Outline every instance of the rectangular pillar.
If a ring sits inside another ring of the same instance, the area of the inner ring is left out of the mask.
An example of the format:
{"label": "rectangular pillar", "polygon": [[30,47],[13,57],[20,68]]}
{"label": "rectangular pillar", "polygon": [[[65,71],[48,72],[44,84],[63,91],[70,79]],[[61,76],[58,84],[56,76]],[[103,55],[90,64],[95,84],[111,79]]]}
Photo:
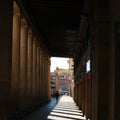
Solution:
{"label": "rectangular pillar", "polygon": [[119,105],[120,97],[120,69],[119,71],[120,67],[120,25],[118,22],[115,26],[115,44],[114,42],[115,46],[115,71],[114,75],[115,73],[114,88],[114,118],[115,120],[119,120],[120,118],[120,112],[119,114],[120,110],[120,103]]}
{"label": "rectangular pillar", "polygon": [[111,76],[110,81],[110,87],[111,85],[110,94],[111,95],[110,102],[111,106],[110,107],[110,115],[111,119],[109,120],[119,120],[120,118],[120,102],[119,104],[120,98],[120,77],[119,79],[120,71],[119,69],[120,65],[120,53],[119,55],[120,51],[120,12],[119,14],[120,8],[120,1],[118,0],[112,1],[114,0],[110,0],[110,7],[109,5],[110,11],[110,18],[113,18],[109,20],[111,20],[110,32],[110,36],[109,34],[110,38],[110,62],[111,66],[110,71]]}
{"label": "rectangular pillar", "polygon": [[95,4],[96,5],[95,12],[95,29],[95,55],[96,69],[95,73],[96,77],[95,82],[95,89],[96,93],[95,97],[95,101],[97,101],[95,107],[96,111],[95,118],[93,119],[98,120],[108,120],[110,119],[109,106],[110,108],[109,100],[110,96],[109,95],[109,90],[110,88],[109,83],[110,73],[109,69],[110,65],[109,60],[109,17],[108,0],[107,1],[101,0],[97,0]]}

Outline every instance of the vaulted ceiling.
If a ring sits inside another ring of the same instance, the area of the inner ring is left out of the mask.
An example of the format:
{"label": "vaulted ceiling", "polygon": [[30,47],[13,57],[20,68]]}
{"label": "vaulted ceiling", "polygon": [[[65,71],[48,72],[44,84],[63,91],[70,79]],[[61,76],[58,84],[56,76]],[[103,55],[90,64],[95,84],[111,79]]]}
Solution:
{"label": "vaulted ceiling", "polygon": [[72,57],[74,56],[75,42],[77,38],[80,24],[80,17],[82,12],[83,6],[83,0],[21,0],[22,3],[29,15],[32,21],[37,27],[38,32],[41,33],[42,36],[44,41],[43,41],[44,43],[47,47],[52,57]]}

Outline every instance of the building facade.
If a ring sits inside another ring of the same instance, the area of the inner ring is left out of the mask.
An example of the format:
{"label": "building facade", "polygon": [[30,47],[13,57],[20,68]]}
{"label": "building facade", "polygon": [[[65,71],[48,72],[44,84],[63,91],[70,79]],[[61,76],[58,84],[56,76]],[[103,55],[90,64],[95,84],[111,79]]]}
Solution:
{"label": "building facade", "polygon": [[59,68],[55,70],[56,75],[58,79],[57,82],[58,80],[58,85],[57,89],[58,87],[57,91],[58,89],[61,94],[66,94],[64,93],[71,95],[72,95],[73,91],[72,93],[73,88],[72,90],[73,86],[71,85],[73,85],[72,81],[73,83],[73,76],[71,75],[73,75],[70,71],[69,69],[59,69]]}
{"label": "building facade", "polygon": [[56,80],[55,73],[53,72],[50,73],[51,83],[51,97],[55,95],[54,94],[56,90]]}

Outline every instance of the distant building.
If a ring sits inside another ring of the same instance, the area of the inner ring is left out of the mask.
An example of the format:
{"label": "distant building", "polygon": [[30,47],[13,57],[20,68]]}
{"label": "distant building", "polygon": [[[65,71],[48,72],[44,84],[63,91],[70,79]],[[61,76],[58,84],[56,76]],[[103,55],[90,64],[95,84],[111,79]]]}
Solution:
{"label": "distant building", "polygon": [[66,93],[72,96],[73,96],[73,88],[74,84],[73,77],[73,60],[71,58],[68,60],[69,68],[67,69],[61,69],[57,67],[55,71],[53,72],[51,72],[51,94],[53,94],[56,90],[60,90],[58,91],[62,94]]}
{"label": "distant building", "polygon": [[64,70],[64,72],[62,71],[63,72],[58,71],[60,72],[59,75],[59,90],[63,93],[65,94],[66,93],[70,94],[70,79],[71,77],[69,73],[68,74],[68,70]]}
{"label": "distant building", "polygon": [[71,75],[70,86],[71,86],[70,89],[70,94],[73,98],[74,96],[74,71],[73,73],[74,69],[74,63],[72,58],[68,58],[70,59],[67,61],[69,65],[69,74]]}
{"label": "distant building", "polygon": [[51,83],[51,96],[55,91],[55,87],[56,89],[55,85],[56,87],[55,82],[55,73],[53,72],[50,73]]}

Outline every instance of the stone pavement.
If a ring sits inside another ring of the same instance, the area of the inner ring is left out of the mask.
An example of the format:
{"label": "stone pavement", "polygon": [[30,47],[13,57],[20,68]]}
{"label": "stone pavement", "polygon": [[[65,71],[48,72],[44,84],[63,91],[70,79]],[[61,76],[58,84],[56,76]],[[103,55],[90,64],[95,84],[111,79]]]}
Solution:
{"label": "stone pavement", "polygon": [[58,101],[53,98],[51,100],[49,103],[42,107],[38,110],[33,113],[30,114],[30,115],[23,119],[24,120],[85,120],[85,117],[81,116],[83,115],[82,112],[83,111],[80,111],[74,102],[72,98],[73,97],[67,96],[62,96]]}

